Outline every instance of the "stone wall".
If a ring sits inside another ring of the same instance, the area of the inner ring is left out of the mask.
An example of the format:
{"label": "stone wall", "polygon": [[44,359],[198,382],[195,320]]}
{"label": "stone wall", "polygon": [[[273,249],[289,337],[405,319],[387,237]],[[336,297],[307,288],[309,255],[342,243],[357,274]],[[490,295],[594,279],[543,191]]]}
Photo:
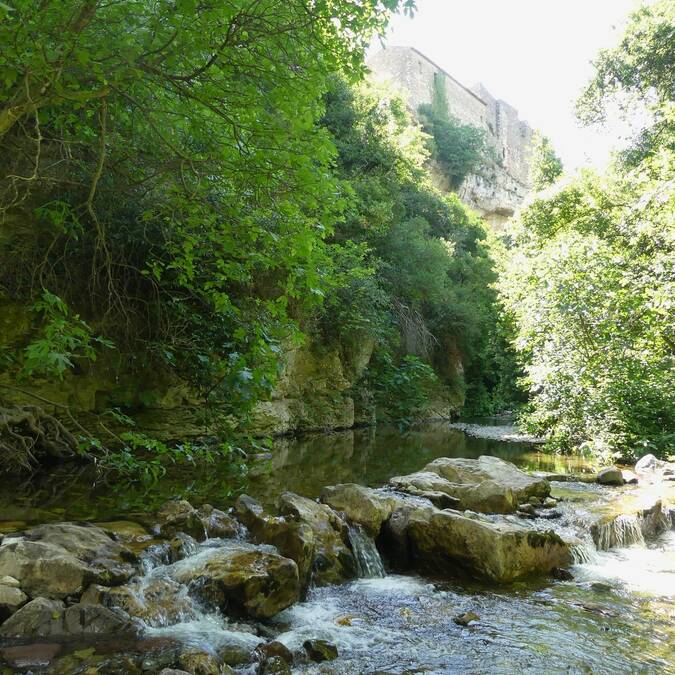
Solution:
{"label": "stone wall", "polygon": [[499,226],[513,214],[528,192],[531,148],[533,131],[527,123],[519,119],[517,110],[506,102],[495,98],[482,84],[467,88],[415,48],[395,46],[384,49],[371,57],[368,63],[375,79],[392,83],[402,94],[413,112],[417,113],[419,105],[432,102],[434,77],[437,73],[445,77],[448,111],[464,124],[469,124],[483,130],[494,157],[480,172],[467,177],[458,192],[460,198],[490,222]]}

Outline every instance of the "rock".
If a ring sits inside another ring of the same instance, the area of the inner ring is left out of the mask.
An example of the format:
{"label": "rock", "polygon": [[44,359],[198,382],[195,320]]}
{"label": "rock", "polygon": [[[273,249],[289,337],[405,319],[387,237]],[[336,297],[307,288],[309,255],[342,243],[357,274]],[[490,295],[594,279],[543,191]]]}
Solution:
{"label": "rock", "polygon": [[20,588],[20,582],[16,578],[9,576],[4,576],[0,578],[0,586],[5,586],[13,588]]}
{"label": "rock", "polygon": [[558,502],[556,499],[550,497],[546,497],[543,501],[542,503],[542,507],[547,509],[556,507]]}
{"label": "rock", "polygon": [[204,504],[196,511],[204,527],[208,537],[215,538],[231,538],[236,537],[239,533],[240,529],[236,520],[224,512],[215,508],[209,504]]}
{"label": "rock", "polygon": [[462,614],[453,617],[453,622],[459,625],[464,626],[468,626],[480,620],[480,616],[472,611],[469,611]]}
{"label": "rock", "polygon": [[531,497],[537,504],[550,493],[550,485],[545,479],[524,473],[512,464],[495,457],[482,456],[476,459],[439,458],[429,463],[422,471],[404,476],[398,476],[391,479],[389,484],[394,488],[416,496],[432,495],[432,502],[438,503],[438,499],[433,497],[439,493],[445,494],[459,500],[459,504],[454,504],[452,508],[488,513],[513,513],[520,502],[527,502]]}
{"label": "rock", "polygon": [[297,565],[294,561],[274,553],[267,552],[243,543],[215,549],[207,556],[188,559],[189,564],[177,563],[169,572],[176,581],[189,585],[189,592],[205,603],[218,606],[225,614],[241,614],[260,619],[270,618],[299,600],[300,590]]}
{"label": "rock", "polygon": [[321,662],[333,660],[338,657],[338,650],[336,646],[328,641],[317,639],[310,639],[303,642],[303,647],[308,656],[312,661]]}
{"label": "rock", "polygon": [[542,504],[542,500],[538,497],[534,496],[530,496],[527,501],[530,505],[535,506],[539,506]]}
{"label": "rock", "polygon": [[451,482],[462,483],[479,483],[485,480],[493,480],[497,483],[513,490],[519,502],[526,501],[533,495],[542,498],[548,496],[550,492],[550,486],[546,480],[526,473],[517,468],[514,464],[493,456],[480,456],[477,460],[460,458],[438,458],[427,465],[424,470],[436,472]]}
{"label": "rock", "polygon": [[283,659],[288,664],[293,664],[293,655],[289,648],[281,642],[275,640],[259,645],[256,650],[256,655],[259,661],[263,662],[273,657],[277,657]]}
{"label": "rock", "polygon": [[125,546],[113,540],[105,531],[98,527],[71,523],[56,523],[43,525],[5,537],[0,548],[0,576],[10,576],[18,580],[22,590],[32,597],[43,597],[56,599],[79,594],[91,582],[114,585],[123,583],[134,574],[136,568],[131,564],[137,557]]}
{"label": "rock", "polygon": [[61,650],[61,645],[55,644],[38,643],[4,648],[0,652],[1,656],[10,668],[22,671],[47,668]]}
{"label": "rock", "polygon": [[133,617],[141,619],[150,626],[163,626],[196,617],[194,608],[189,598],[185,596],[183,587],[171,578],[151,578],[142,580],[137,579],[126,585],[112,588],[95,585],[90,586],[81,597],[81,604],[99,604],[112,609],[117,607]]}
{"label": "rock", "polygon": [[443,494],[453,500],[451,508],[488,513],[509,513],[514,511],[517,505],[517,499],[515,494],[512,490],[489,479],[474,484],[468,483],[454,483],[430,471],[422,471],[404,476],[398,476],[390,479],[389,483],[393,488],[414,496],[425,497],[430,499],[434,505],[438,505],[439,501],[436,495]]}
{"label": "rock", "polygon": [[111,534],[113,538],[125,542],[138,543],[150,540],[152,536],[143,525],[132,521],[121,520],[117,521],[97,522],[93,524]]}
{"label": "rock", "polygon": [[248,529],[256,542],[274,545],[282,555],[295,561],[298,567],[299,579],[303,593],[308,588],[311,578],[314,564],[315,538],[313,530],[309,525],[290,520],[286,518],[268,515],[257,501],[245,494],[236,499],[235,510],[239,519]]}
{"label": "rock", "polygon": [[0,626],[0,637],[9,638],[71,637],[100,634],[133,634],[137,628],[124,612],[95,605],[78,603],[66,608],[62,601],[37,598],[22,607]]}
{"label": "rock", "polygon": [[532,504],[528,502],[521,504],[518,508],[518,514],[535,515],[536,511]]}
{"label": "rock", "polygon": [[634,469],[637,474],[651,473],[663,467],[665,463],[657,458],[652,454],[647,454],[639,459],[635,465]]}
{"label": "rock", "polygon": [[571,581],[575,579],[572,573],[565,569],[556,567],[551,570],[551,577],[563,581]]}
{"label": "rock", "polygon": [[261,664],[259,671],[258,670],[259,675],[292,675],[292,670],[289,664],[282,658],[278,656],[272,656]]}
{"label": "rock", "polygon": [[548,510],[539,510],[536,515],[540,518],[549,520],[561,518],[563,514],[560,510],[556,509],[550,509]]}
{"label": "rock", "polygon": [[[393,558],[406,559],[412,568],[444,574],[452,574],[460,570],[498,582],[507,582],[533,575],[549,573],[554,567],[564,567],[571,562],[569,547],[554,531],[541,532],[508,522],[488,522],[448,510],[440,510],[433,507],[408,507],[394,514],[387,525],[389,546],[393,545]],[[405,551],[396,550],[396,546],[402,541]]]}
{"label": "rock", "polygon": [[201,542],[208,537],[229,538],[238,536],[239,530],[238,524],[232,517],[208,504],[203,505],[200,509],[195,509],[187,500],[172,500],[163,505],[156,515],[157,524],[154,529],[161,537],[171,538],[180,533],[188,534]]}
{"label": "rock", "polygon": [[163,668],[159,673],[159,675],[190,675],[187,671],[173,668]]}
{"label": "rock", "polygon": [[17,637],[28,637],[33,636],[40,637],[52,634],[52,626],[56,620],[61,619],[65,609],[65,605],[62,601],[43,598],[37,598],[25,605],[8,619],[0,627],[0,637],[6,638]]}
{"label": "rock", "polygon": [[206,652],[198,651],[189,651],[180,655],[178,660],[180,667],[192,675],[220,675],[220,666],[215,656]]}
{"label": "rock", "polygon": [[606,593],[611,591],[612,589],[611,585],[603,582],[594,582],[589,586],[593,591],[601,593]]}
{"label": "rock", "polygon": [[639,480],[637,475],[631,471],[627,470],[621,470],[621,472],[624,483],[629,484],[638,484]]}
{"label": "rock", "polygon": [[0,623],[13,614],[22,606],[28,602],[29,597],[18,588],[7,586],[0,586]]}
{"label": "rock", "polygon": [[621,470],[614,466],[607,467],[600,470],[597,475],[597,483],[605,485],[623,485],[624,481]]}
{"label": "rock", "polygon": [[352,483],[331,486],[324,488],[321,497],[322,501],[336,511],[343,512],[350,521],[362,525],[371,537],[376,538],[379,534],[383,522],[387,520],[395,508],[401,504],[401,499],[382,491],[365,487]]}
{"label": "rock", "polygon": [[238,498],[235,508],[237,515],[251,532],[257,542],[272,544],[285,556],[295,561],[298,566],[302,589],[308,588],[310,581],[319,586],[341,582],[356,575],[356,563],[353,554],[347,543],[346,524],[330,507],[288,492],[281,495],[278,503],[282,515],[278,517],[268,515],[256,501],[245,495]]}
{"label": "rock", "polygon": [[347,525],[343,519],[328,506],[286,491],[279,498],[280,513],[287,518],[310,527],[314,538],[314,556],[311,579],[314,584],[320,586],[338,583],[355,576],[357,567],[355,558],[348,543]]}

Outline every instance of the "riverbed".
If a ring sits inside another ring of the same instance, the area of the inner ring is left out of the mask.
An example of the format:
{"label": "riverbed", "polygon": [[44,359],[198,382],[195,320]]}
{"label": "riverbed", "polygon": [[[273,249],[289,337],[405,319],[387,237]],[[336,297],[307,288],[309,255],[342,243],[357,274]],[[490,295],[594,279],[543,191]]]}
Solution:
{"label": "riverbed", "polygon": [[[581,542],[571,578],[523,581],[500,586],[468,579],[438,579],[392,573],[384,559],[384,576],[358,579],[341,585],[310,589],[306,599],[275,616],[268,624],[269,635],[296,651],[306,639],[326,639],[337,646],[339,659],[321,664],[297,663],[293,672],[343,674],[482,673],[675,673],[675,533],[671,530],[647,540],[631,528],[629,515],[615,547],[599,551],[590,538],[589,527],[600,515],[624,512],[627,505],[653,503],[655,487],[643,484],[608,487],[582,482],[555,482],[552,487],[562,515],[557,521],[540,524],[577,538]],[[270,505],[284,489],[315,498],[326,485],[349,482],[378,487],[394,475],[415,471],[437,457],[500,456],[523,469],[575,474],[592,469],[582,457],[551,457],[534,444],[474,437],[440,423],[405,432],[386,427],[280,440],[274,450],[249,460],[246,471],[216,465],[203,469],[172,471],[155,486],[108,484],[89,471],[66,468],[21,484],[5,485],[0,494],[0,533],[38,523],[65,520],[135,520],[173,496],[226,509],[242,491]],[[213,612],[197,610],[184,620],[150,622],[147,635],[181,640],[202,650],[222,641],[251,641],[252,637]],[[458,625],[452,618],[471,610],[479,618],[467,626]],[[672,486],[658,487],[660,497],[672,498]],[[160,578],[165,572],[161,565],[147,572]],[[241,665],[237,672],[254,674],[254,667]],[[208,539],[200,548],[223,544]]]}

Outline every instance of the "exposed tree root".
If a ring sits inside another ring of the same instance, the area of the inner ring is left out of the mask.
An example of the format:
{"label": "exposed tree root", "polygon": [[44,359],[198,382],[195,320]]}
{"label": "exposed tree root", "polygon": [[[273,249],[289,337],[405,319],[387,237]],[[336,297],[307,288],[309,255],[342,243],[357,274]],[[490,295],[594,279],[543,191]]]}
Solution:
{"label": "exposed tree root", "polygon": [[0,406],[0,470],[32,470],[45,458],[62,459],[74,456],[78,448],[78,442],[74,435],[56,418],[37,405]]}

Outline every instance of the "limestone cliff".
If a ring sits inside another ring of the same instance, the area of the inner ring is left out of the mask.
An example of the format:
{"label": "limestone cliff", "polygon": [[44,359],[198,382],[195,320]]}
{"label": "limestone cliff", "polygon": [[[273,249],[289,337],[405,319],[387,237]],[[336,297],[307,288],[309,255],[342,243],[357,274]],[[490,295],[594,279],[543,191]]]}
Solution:
{"label": "limestone cliff", "polygon": [[[402,94],[411,110],[416,114],[420,105],[432,102],[434,76],[444,77],[449,112],[462,123],[471,125],[483,130],[494,158],[480,172],[467,176],[458,192],[460,199],[494,225],[501,225],[513,214],[528,192],[531,150],[533,131],[527,123],[519,119],[517,110],[507,103],[492,96],[482,84],[467,88],[415,48],[395,46],[384,49],[371,57],[367,63],[376,79],[389,82]],[[444,189],[443,179],[439,177],[439,188]]]}

